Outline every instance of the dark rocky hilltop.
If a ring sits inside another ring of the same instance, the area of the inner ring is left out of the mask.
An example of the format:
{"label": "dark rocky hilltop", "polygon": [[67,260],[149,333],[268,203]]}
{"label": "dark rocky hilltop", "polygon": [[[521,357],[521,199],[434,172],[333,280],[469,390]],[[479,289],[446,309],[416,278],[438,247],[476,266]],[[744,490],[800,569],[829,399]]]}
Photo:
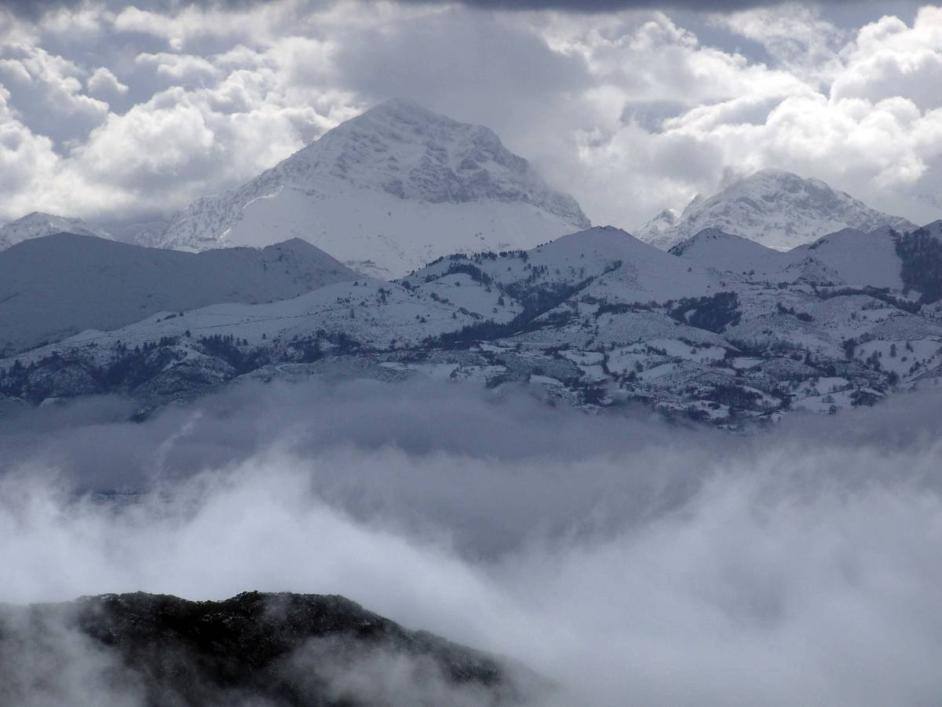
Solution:
{"label": "dark rocky hilltop", "polygon": [[0,607],[0,705],[55,704],[148,705],[312,705],[321,706],[454,704],[459,705],[508,705],[522,702],[521,682],[502,661],[423,632],[410,631],[342,597],[249,592],[223,601],[194,602],[170,596],[139,593],[85,597],[69,603]]}

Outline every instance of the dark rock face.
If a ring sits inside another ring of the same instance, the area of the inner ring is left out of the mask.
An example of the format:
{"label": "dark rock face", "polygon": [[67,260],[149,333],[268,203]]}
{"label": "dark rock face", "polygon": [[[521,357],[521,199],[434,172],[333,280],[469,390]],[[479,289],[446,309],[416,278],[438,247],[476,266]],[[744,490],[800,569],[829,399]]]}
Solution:
{"label": "dark rock face", "polygon": [[917,229],[913,232],[898,238],[896,249],[901,261],[901,275],[906,290],[920,292],[922,303],[933,303],[942,299],[942,242],[930,227]]}
{"label": "dark rock face", "polygon": [[193,602],[174,597],[139,593],[88,597],[64,604],[0,607],[0,701],[1,705],[68,704],[137,705],[404,705],[511,705],[523,701],[519,684],[505,665],[493,658],[426,633],[409,631],[340,596],[251,593],[218,602]]}

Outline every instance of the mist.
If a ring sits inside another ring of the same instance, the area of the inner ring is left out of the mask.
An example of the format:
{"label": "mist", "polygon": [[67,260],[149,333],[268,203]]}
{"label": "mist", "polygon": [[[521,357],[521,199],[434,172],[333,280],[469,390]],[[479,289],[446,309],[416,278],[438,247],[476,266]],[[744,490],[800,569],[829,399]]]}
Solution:
{"label": "mist", "polygon": [[[936,647],[942,642],[942,398],[930,392],[831,417],[796,418],[747,435],[668,424],[640,410],[622,415],[589,415],[544,403],[517,392],[490,393],[460,386],[389,385],[376,383],[240,386],[194,403],[166,408],[141,422],[127,422],[135,406],[109,398],[8,412],[0,419],[0,602],[61,601],[85,594],[142,590],[194,599],[220,599],[247,590],[341,594],[410,628],[423,629],[508,658],[547,678],[555,690],[538,704],[649,705],[932,704],[942,689]],[[373,656],[364,674],[375,692],[384,685],[401,697],[403,669],[395,656]]]}

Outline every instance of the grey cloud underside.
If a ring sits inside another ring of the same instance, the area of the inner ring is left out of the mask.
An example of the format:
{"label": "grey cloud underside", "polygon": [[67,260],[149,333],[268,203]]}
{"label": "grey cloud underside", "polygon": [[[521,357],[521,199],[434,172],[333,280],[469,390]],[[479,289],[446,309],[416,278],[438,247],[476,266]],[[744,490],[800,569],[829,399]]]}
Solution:
{"label": "grey cloud underside", "polygon": [[[550,9],[583,13],[606,12],[628,9],[650,9],[654,8],[681,9],[710,12],[739,10],[746,8],[783,4],[787,0],[719,0],[705,3],[698,0],[670,0],[666,2],[655,0],[459,0],[455,3],[438,0],[399,0],[404,4],[459,4],[480,8],[504,10],[519,10]],[[27,17],[39,17],[48,11],[66,7],[74,7],[82,4],[80,0],[1,0],[0,7]],[[138,5],[152,9],[172,10],[191,6],[239,8],[263,4],[265,0],[151,0]],[[817,4],[826,5],[852,5],[848,0],[823,0]],[[312,5],[330,4],[324,1],[315,1]]]}

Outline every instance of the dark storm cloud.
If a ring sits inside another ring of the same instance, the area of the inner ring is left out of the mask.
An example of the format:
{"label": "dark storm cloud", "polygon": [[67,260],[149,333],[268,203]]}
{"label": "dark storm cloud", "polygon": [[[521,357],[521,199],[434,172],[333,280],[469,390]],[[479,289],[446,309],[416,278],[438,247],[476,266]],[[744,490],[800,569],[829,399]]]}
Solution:
{"label": "dark storm cloud", "polygon": [[0,8],[13,12],[19,15],[32,18],[39,17],[47,11],[64,7],[73,7],[79,4],[79,0],[2,0],[0,3]]}
{"label": "dark storm cloud", "polygon": [[[708,12],[724,12],[771,5],[782,4],[789,0],[713,0],[706,2],[702,0],[457,0],[461,4],[480,8],[504,10],[538,10],[543,9],[558,10],[582,13],[596,13],[635,9],[678,9]],[[828,5],[849,4],[851,0],[821,0],[814,4]],[[405,0],[409,2],[431,4],[446,4],[436,0]]]}
{"label": "dark storm cloud", "polygon": [[[73,8],[83,4],[83,0],[0,0],[0,8],[11,11],[20,16],[33,19],[38,18],[47,12],[65,8]],[[138,6],[161,11],[174,11],[190,6],[229,8],[237,9],[263,3],[268,0],[143,0]]]}
{"label": "dark storm cloud", "polygon": [[[698,0],[399,0],[404,4],[461,4],[473,7],[501,10],[534,10],[547,9],[586,13],[595,13],[634,9],[679,9],[712,12],[732,11],[755,7],[782,4],[788,0],[713,0],[706,2]],[[231,8],[239,8],[262,4],[268,0],[146,0],[137,5],[150,9],[170,11],[192,6]],[[37,17],[50,10],[80,5],[82,0],[0,0],[0,6],[25,17]],[[851,5],[850,0],[820,0],[815,4],[826,5]],[[311,4],[328,4],[325,0]]]}

